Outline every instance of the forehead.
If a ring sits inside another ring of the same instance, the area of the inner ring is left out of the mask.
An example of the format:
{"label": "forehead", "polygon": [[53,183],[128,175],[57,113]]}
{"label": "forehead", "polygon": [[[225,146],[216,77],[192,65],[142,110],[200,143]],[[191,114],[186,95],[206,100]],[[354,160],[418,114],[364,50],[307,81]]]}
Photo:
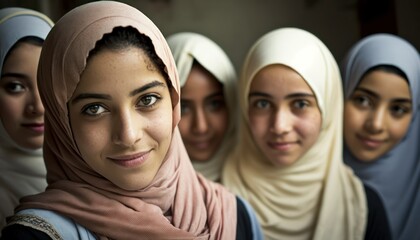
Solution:
{"label": "forehead", "polygon": [[380,70],[374,70],[365,75],[361,80],[358,85],[356,89],[365,88],[370,91],[374,92],[380,96],[392,98],[409,98],[411,95],[410,87],[408,81],[402,77],[397,74]]}
{"label": "forehead", "polygon": [[258,72],[252,80],[250,88],[250,92],[257,91],[262,91],[270,93],[273,95],[278,95],[287,94],[292,92],[296,92],[313,93],[312,90],[305,80],[294,70],[284,65],[278,64],[266,66]]}
{"label": "forehead", "polygon": [[76,90],[91,90],[102,91],[100,90],[112,91],[124,87],[129,89],[138,85],[141,85],[151,81],[159,81],[166,84],[166,82],[163,77],[156,68],[152,67],[153,65],[148,57],[141,49],[134,47],[120,50],[111,50],[105,49],[99,52],[90,58],[84,70],[81,75],[80,81],[77,86]]}

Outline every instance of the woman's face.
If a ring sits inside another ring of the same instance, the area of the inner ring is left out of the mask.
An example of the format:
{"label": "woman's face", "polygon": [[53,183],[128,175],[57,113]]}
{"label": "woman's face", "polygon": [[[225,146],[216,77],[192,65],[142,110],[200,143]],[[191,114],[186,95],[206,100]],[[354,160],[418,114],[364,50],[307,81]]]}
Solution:
{"label": "woman's face", "polygon": [[223,85],[212,75],[201,67],[194,65],[192,68],[185,85],[181,88],[181,107],[182,117],[179,126],[180,131],[188,153],[191,159],[195,161],[207,161],[218,151],[228,127],[229,118],[223,91]]}
{"label": "woman's face", "polygon": [[250,86],[248,115],[249,119],[249,125],[255,142],[266,158],[275,166],[287,166],[294,163],[307,152],[316,141],[319,135],[321,128],[321,114],[317,104],[316,97],[304,79],[295,71],[283,65],[276,64],[266,67],[257,73]]}
{"label": "woman's face", "polygon": [[5,129],[13,141],[21,147],[29,149],[38,149],[42,147],[44,135],[44,108],[41,101],[37,85],[37,69],[41,51],[41,47],[25,42],[21,42],[10,52],[3,65],[0,80],[0,118]]}
{"label": "woman's face", "polygon": [[153,180],[163,161],[170,145],[172,134],[172,106],[169,90],[165,80],[142,50],[133,47],[122,50],[102,50],[89,60],[75,91],[69,103],[70,121],[75,141],[82,157],[86,162],[93,169],[119,187],[126,190],[137,190],[146,187]]}
{"label": "woman's face", "polygon": [[344,138],[348,148],[353,155],[362,161],[369,162],[374,160],[391,150],[405,135],[409,126],[412,115],[412,102],[409,85],[405,79],[396,74],[378,70],[374,70],[363,77],[356,89],[349,98],[345,101],[344,124]]}

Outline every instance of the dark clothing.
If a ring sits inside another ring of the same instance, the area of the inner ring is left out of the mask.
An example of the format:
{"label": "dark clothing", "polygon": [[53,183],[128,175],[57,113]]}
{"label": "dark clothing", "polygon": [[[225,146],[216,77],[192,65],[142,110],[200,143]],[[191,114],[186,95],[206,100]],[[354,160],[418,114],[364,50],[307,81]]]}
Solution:
{"label": "dark clothing", "polygon": [[367,200],[368,210],[368,218],[365,236],[365,240],[391,240],[391,235],[390,228],[388,220],[384,206],[379,196],[373,189],[368,186],[364,185]]}
{"label": "dark clothing", "polygon": [[239,240],[252,240],[253,238],[252,228],[251,223],[249,216],[249,214],[242,202],[237,198],[236,197],[237,207],[237,230],[236,239]]}

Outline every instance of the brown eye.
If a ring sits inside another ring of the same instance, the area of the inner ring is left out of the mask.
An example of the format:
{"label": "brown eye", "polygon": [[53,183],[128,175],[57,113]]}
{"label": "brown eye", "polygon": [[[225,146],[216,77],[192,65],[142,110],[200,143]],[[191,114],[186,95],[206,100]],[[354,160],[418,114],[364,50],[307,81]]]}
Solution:
{"label": "brown eye", "polygon": [[293,102],[293,107],[299,109],[303,109],[309,107],[309,105],[308,101],[304,100],[297,100]]}
{"label": "brown eye", "polygon": [[392,115],[393,115],[397,117],[401,117],[406,114],[410,112],[411,110],[411,108],[406,108],[408,107],[398,105],[394,105],[393,107],[392,105],[390,111],[391,109]]}
{"label": "brown eye", "polygon": [[138,105],[138,107],[142,108],[147,107],[145,108],[153,107],[161,98],[158,96],[153,94],[149,94],[149,95],[142,96],[139,100]]}
{"label": "brown eye", "polygon": [[368,97],[364,96],[354,96],[352,99],[353,102],[357,105],[363,107],[368,107],[372,106],[372,102],[371,101]]}
{"label": "brown eye", "polygon": [[266,100],[259,100],[255,101],[253,105],[257,108],[262,109],[264,109],[269,108],[270,104],[270,102]]}
{"label": "brown eye", "polygon": [[96,104],[92,105],[89,105],[85,107],[82,109],[82,113],[91,116],[96,116],[106,111],[106,109],[100,105]]}
{"label": "brown eye", "polygon": [[18,82],[11,82],[5,85],[5,90],[6,88],[7,92],[12,93],[19,93],[25,91],[25,86],[22,84]]}

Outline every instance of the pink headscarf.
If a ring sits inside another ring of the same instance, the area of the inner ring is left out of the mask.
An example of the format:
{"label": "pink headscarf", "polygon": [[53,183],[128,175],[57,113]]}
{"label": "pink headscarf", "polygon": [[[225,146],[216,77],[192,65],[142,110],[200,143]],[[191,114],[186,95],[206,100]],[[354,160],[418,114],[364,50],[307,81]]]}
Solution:
{"label": "pink headscarf", "polygon": [[[180,116],[179,93],[179,81],[172,55],[164,37],[156,26],[138,10],[123,3],[107,1],[101,1],[83,5],[71,11],[59,20],[46,39],[42,53],[38,72],[39,86],[45,108],[45,133],[44,156],[48,173],[48,189],[43,193],[25,198],[17,209],[38,208],[52,210],[71,218],[91,231],[103,237],[115,239],[137,239],[141,238],[164,239],[170,238],[195,239],[234,239],[236,234],[236,203],[234,195],[228,192],[221,186],[207,181],[195,173],[188,157],[177,127]],[[171,92],[173,107],[173,136],[171,145],[161,167],[150,185],[136,191],[129,191],[119,188],[94,170],[82,158],[74,141],[69,121],[67,104],[80,80],[80,76],[85,67],[88,53],[105,34],[111,32],[115,26],[131,26],[151,39],[157,54],[165,64],[173,88]]]}

